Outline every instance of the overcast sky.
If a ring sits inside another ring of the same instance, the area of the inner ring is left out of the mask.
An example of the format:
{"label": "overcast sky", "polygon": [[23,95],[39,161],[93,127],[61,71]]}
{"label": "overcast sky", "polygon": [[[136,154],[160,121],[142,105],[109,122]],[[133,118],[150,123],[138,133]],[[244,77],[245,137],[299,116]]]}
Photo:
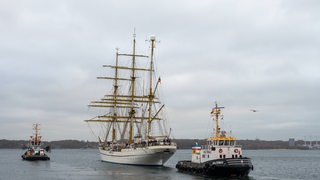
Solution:
{"label": "overcast sky", "polygon": [[[0,139],[27,139],[32,132],[32,123],[40,122],[44,140],[76,139],[81,140],[96,140],[84,120],[93,116],[87,106],[90,101],[100,97],[111,88],[95,78],[104,74],[106,69],[102,68],[102,64],[112,64],[115,57],[115,47],[126,52],[131,49],[133,32],[136,28],[138,48],[144,49],[149,46],[145,41],[148,36],[154,34],[160,42],[156,48],[157,69],[162,79],[162,94],[172,132],[175,138],[207,138],[213,125],[210,113],[215,101],[225,107],[223,125],[226,129],[230,129],[238,139],[286,140],[291,137],[299,139],[320,137],[320,58],[320,0],[267,0],[263,1],[227,0],[179,0],[175,1],[167,0],[156,1],[144,0],[95,0],[91,1],[77,0],[54,0],[50,1],[36,0],[0,0]],[[249,109],[259,109],[255,113]]]}

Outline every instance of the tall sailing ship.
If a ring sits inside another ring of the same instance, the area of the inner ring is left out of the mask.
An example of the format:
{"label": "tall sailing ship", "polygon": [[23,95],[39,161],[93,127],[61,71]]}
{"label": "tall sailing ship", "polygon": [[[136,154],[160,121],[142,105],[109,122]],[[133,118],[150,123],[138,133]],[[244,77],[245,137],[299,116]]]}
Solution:
{"label": "tall sailing ship", "polygon": [[91,123],[98,123],[102,128],[98,137],[101,160],[108,162],[121,164],[134,165],[161,166],[175,153],[177,146],[170,137],[171,131],[166,126],[166,120],[163,115],[164,105],[160,101],[158,94],[158,88],[161,82],[160,77],[155,77],[154,58],[154,52],[156,40],[154,35],[148,40],[151,44],[151,51],[149,56],[136,53],[136,40],[134,34],[133,39],[133,48],[132,53],[119,53],[117,48],[115,61],[115,65],[102,65],[113,70],[113,77],[97,77],[100,79],[111,80],[113,84],[111,92],[105,95],[99,100],[90,102],[89,107],[94,107],[103,108],[103,114],[84,121]]}

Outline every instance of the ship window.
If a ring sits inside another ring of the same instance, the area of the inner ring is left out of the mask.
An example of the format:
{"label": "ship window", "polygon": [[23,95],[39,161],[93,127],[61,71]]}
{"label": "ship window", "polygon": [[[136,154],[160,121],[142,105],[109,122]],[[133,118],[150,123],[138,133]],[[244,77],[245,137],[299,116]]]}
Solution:
{"label": "ship window", "polygon": [[209,154],[208,153],[207,158],[209,158]]}
{"label": "ship window", "polygon": [[223,158],[226,158],[226,155],[223,155]]}
{"label": "ship window", "polygon": [[232,155],[232,158],[234,158],[234,155]]}
{"label": "ship window", "polygon": [[214,151],[215,151],[216,148],[215,147],[211,147],[211,150]]}
{"label": "ship window", "polygon": [[231,140],[230,143],[231,146],[235,145],[235,141],[233,140]]}
{"label": "ship window", "polygon": [[222,155],[220,155],[221,160],[222,159]]}
{"label": "ship window", "polygon": [[223,145],[224,143],[223,139],[222,141],[221,139],[219,142],[219,145]]}
{"label": "ship window", "polygon": [[242,158],[242,155],[238,156],[241,158]]}
{"label": "ship window", "polygon": [[226,142],[225,140],[225,145],[227,145],[228,146],[230,141],[228,139]]}
{"label": "ship window", "polygon": [[235,158],[237,158],[237,155],[235,155]]}
{"label": "ship window", "polygon": [[203,153],[202,158],[205,158],[205,155]]}

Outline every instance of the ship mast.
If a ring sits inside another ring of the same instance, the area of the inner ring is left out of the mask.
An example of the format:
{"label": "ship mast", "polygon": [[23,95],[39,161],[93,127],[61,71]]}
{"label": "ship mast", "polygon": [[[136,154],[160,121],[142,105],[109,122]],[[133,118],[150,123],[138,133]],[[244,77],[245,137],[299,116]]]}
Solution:
{"label": "ship mast", "polygon": [[131,82],[131,108],[129,114],[130,119],[129,140],[129,144],[133,143],[132,142],[133,136],[133,120],[135,113],[135,112],[134,108],[133,103],[135,99],[135,67],[135,49],[136,41],[135,39],[136,35],[134,32],[133,39],[133,46],[132,61],[132,65]]}
{"label": "ship mast", "polygon": [[41,141],[40,130],[39,125],[41,125],[37,123],[32,126],[34,126],[33,129],[35,132],[33,136],[31,136],[31,144],[34,145],[40,145]]}
{"label": "ship mast", "polygon": [[218,105],[216,101],[215,103],[215,107],[212,109],[211,114],[213,115],[216,122],[215,134],[216,138],[220,136],[220,131],[219,124],[218,120],[219,122],[219,117],[221,114],[221,109],[225,107],[218,107]]}
{"label": "ship mast", "polygon": [[113,102],[114,100],[113,115],[115,117],[111,118],[113,119],[112,128],[112,141],[114,144],[116,137],[116,132],[115,127],[117,119],[116,116],[117,118],[117,103],[118,87],[119,87],[118,84],[118,55],[119,57],[118,48],[116,54],[116,59],[115,74],[114,85]]}
{"label": "ship mast", "polygon": [[149,138],[151,130],[151,125],[152,119],[151,114],[152,108],[152,104],[154,97],[154,96],[152,88],[153,69],[153,59],[154,55],[155,41],[155,36],[151,36],[150,38],[151,44],[151,48],[150,63],[149,82],[149,97],[148,118],[148,138]]}

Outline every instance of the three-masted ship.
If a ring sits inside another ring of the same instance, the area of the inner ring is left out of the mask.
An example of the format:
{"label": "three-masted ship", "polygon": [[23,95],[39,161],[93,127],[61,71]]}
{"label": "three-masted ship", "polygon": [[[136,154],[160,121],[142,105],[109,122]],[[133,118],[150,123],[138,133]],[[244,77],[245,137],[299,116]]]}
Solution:
{"label": "three-masted ship", "polygon": [[192,157],[191,161],[187,160],[180,161],[176,164],[176,168],[181,172],[184,172],[199,175],[218,177],[231,177],[229,176],[240,177],[247,176],[252,169],[253,171],[253,166],[250,158],[246,157],[243,157],[242,150],[241,146],[236,144],[236,138],[231,136],[225,131],[220,129],[219,124],[219,120],[222,116],[222,107],[218,107],[217,102],[212,109],[211,114],[215,122],[215,132],[213,136],[207,139],[207,145],[196,145],[192,147]]}
{"label": "three-masted ship", "polygon": [[104,79],[112,81],[113,84],[110,93],[104,95],[100,100],[93,101],[88,105],[91,107],[103,108],[103,114],[84,121],[91,123],[99,123],[102,128],[102,133],[98,136],[100,156],[102,161],[121,164],[134,165],[153,165],[162,166],[175,152],[177,148],[176,144],[170,137],[171,131],[166,126],[166,120],[163,115],[164,105],[160,101],[158,94],[158,88],[161,82],[160,77],[155,77],[154,58],[154,52],[156,40],[155,36],[151,36],[149,40],[151,47],[150,55],[142,55],[136,53],[136,40],[134,34],[133,43],[133,48],[132,53],[120,53],[117,48],[115,61],[115,65],[103,65],[103,67],[111,68],[114,71],[112,77],[98,77],[98,79]]}

